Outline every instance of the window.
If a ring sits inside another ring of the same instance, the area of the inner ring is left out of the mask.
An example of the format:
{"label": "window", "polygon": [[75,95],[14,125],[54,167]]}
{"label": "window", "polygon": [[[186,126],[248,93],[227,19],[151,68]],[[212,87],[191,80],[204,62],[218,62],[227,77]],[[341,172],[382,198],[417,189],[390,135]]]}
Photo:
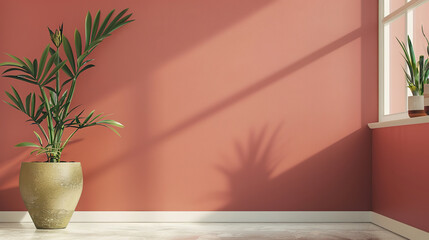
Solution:
{"label": "window", "polygon": [[407,35],[411,37],[417,59],[419,55],[429,56],[426,49],[428,45],[422,33],[422,26],[429,38],[429,0],[379,0],[379,122],[408,118],[407,109],[407,96],[412,95],[406,84],[405,75],[402,68],[406,64],[402,56],[402,51],[396,39],[397,38],[401,41],[406,42]]}

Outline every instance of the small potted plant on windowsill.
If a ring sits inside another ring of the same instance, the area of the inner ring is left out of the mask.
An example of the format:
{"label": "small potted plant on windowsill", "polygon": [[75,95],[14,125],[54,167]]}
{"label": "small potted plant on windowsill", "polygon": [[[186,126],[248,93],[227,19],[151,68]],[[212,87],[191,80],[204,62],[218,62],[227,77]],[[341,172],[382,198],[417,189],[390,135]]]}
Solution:
{"label": "small potted plant on windowsill", "polygon": [[414,50],[410,37],[408,35],[408,51],[406,44],[401,41],[397,39],[404,53],[403,56],[406,62],[409,72],[408,72],[403,68],[405,75],[408,88],[412,91],[412,96],[408,96],[408,114],[411,118],[415,117],[426,116],[424,104],[424,84],[427,83],[427,79],[429,74],[429,65],[428,60],[422,55],[419,56],[419,60],[417,62],[415,57]]}
{"label": "small potted plant on windowsill", "polygon": [[[424,108],[427,115],[429,115],[429,88],[428,79],[426,78],[424,86]],[[422,33],[425,39],[426,39],[427,44],[427,48],[428,58],[429,56],[429,41],[424,32],[423,25],[422,28]]]}
{"label": "small potted plant on windowsill", "polygon": [[[77,114],[73,113],[78,108],[71,105],[72,100],[78,79],[84,71],[94,67],[89,56],[96,47],[115,30],[134,20],[129,20],[132,14],[125,15],[127,8],[113,17],[114,9],[100,22],[100,10],[93,19],[89,11],[85,20],[85,39],[83,43],[80,32],[75,29],[74,38],[74,52],[68,40],[62,33],[62,26],[54,32],[49,29],[50,36],[54,46],[45,48],[40,58],[31,61],[27,58],[21,58],[9,55],[15,62],[5,62],[0,65],[8,67],[3,73],[3,77],[10,78],[32,84],[37,90],[22,98],[16,89],[12,87],[12,93],[6,92],[10,101],[6,103],[27,115],[31,123],[36,127],[39,132],[33,131],[38,143],[25,142],[17,144],[18,147],[29,147],[34,148],[34,153],[46,155],[46,162],[22,162],[19,180],[20,191],[26,207],[36,227],[53,229],[66,227],[72,215],[81,195],[83,184],[82,170],[79,162],[67,162],[61,160],[61,153],[78,130],[94,126],[104,126],[119,134],[113,127],[124,127],[118,121],[104,119],[103,114],[96,114],[92,111],[84,117],[84,110]],[[61,60],[59,51],[62,46],[67,60]],[[67,77],[65,81],[60,81],[60,71],[64,72]]]}

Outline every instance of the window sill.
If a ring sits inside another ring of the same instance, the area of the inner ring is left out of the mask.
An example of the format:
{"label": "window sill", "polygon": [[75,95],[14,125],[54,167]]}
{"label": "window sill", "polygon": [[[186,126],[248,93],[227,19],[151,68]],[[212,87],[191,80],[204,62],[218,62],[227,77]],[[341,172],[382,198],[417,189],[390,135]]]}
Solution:
{"label": "window sill", "polygon": [[425,116],[421,117],[409,118],[404,119],[396,120],[381,122],[369,123],[368,126],[370,129],[374,129],[381,128],[399,126],[408,125],[421,124],[425,123],[429,123],[429,116]]}

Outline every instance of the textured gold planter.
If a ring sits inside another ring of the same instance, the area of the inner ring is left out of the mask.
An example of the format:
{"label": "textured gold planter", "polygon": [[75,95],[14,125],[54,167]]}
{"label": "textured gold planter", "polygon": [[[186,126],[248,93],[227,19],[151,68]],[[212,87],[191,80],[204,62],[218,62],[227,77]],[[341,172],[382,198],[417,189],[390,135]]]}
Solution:
{"label": "textured gold planter", "polygon": [[65,162],[59,163],[37,162],[22,162],[19,180],[20,193],[27,209],[37,229],[54,229],[65,228],[68,224],[73,213],[80,198],[83,186],[83,179],[81,165],[79,162]]}

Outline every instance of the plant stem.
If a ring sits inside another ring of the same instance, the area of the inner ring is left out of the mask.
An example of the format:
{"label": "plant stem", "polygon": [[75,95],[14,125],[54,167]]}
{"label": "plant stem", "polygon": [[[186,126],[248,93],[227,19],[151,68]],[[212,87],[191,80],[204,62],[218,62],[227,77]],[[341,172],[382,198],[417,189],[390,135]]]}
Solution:
{"label": "plant stem", "polygon": [[[45,104],[46,111],[48,115],[47,118],[48,129],[50,140],[49,138],[48,145],[52,146],[52,142],[54,139],[54,135],[55,135],[53,126],[51,109],[50,107],[49,100],[44,90],[43,86],[39,86],[40,88],[41,93],[43,97]],[[48,161],[52,160],[48,158]]]}
{"label": "plant stem", "polygon": [[[60,72],[59,70],[56,74],[56,92],[58,98],[60,94]],[[59,52],[59,48],[57,46],[56,51],[57,55],[56,62],[56,67],[59,64],[60,60]]]}
{"label": "plant stem", "polygon": [[44,100],[46,111],[48,115],[47,120],[48,125],[48,129],[50,140],[48,143],[50,144],[54,138],[53,126],[52,119],[52,115],[50,107],[49,100],[45,92],[43,87],[41,86],[40,85],[40,90],[43,98]]}
{"label": "plant stem", "polygon": [[[64,114],[63,119],[66,119],[69,114],[69,110],[73,96],[76,84],[76,77],[74,77],[71,84],[69,93],[68,94],[66,101],[66,105],[63,114]],[[59,130],[60,132],[60,136],[62,136],[64,129],[64,127],[63,127]],[[68,138],[67,142],[69,139],[74,133]],[[76,129],[75,132],[77,131]]]}
{"label": "plant stem", "polygon": [[[54,137],[53,143],[55,143],[55,146],[59,141],[59,144],[61,144],[62,132],[57,128],[61,128],[61,126],[55,126],[55,132],[58,134],[55,134],[55,139]],[[57,99],[59,98],[61,89],[60,88],[60,72],[59,70],[56,74],[56,91],[55,93],[57,97]],[[56,66],[60,63],[59,48],[58,46],[56,49],[56,52],[57,56],[55,60],[56,62]],[[57,117],[58,117],[59,112],[56,113]]]}
{"label": "plant stem", "polygon": [[[43,127],[38,123],[37,124],[39,128],[43,134],[45,138],[47,141],[48,143],[49,141],[49,139]],[[48,160],[49,158],[49,156],[46,152],[46,156]]]}

